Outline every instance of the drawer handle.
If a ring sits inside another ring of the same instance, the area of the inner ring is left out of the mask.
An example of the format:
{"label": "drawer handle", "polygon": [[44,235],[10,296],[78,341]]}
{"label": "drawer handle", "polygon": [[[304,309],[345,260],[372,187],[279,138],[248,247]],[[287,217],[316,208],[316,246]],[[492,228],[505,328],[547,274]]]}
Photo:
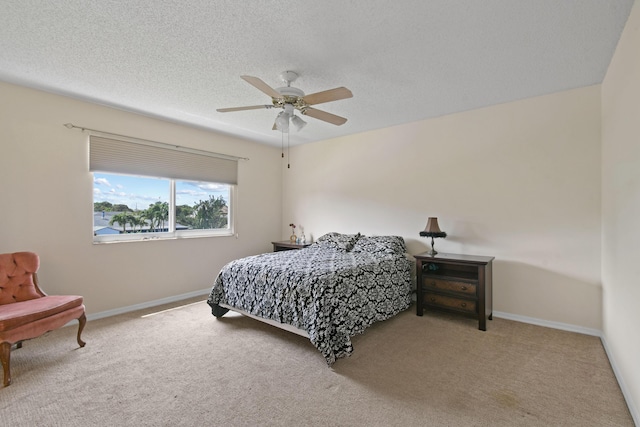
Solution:
{"label": "drawer handle", "polygon": [[467,304],[464,302],[462,302],[461,305],[461,307],[466,308]]}
{"label": "drawer handle", "polygon": [[433,297],[431,297],[430,300],[431,302],[435,302],[437,300]]}
{"label": "drawer handle", "polygon": [[468,289],[467,286],[463,286],[462,285],[461,290],[466,291]]}

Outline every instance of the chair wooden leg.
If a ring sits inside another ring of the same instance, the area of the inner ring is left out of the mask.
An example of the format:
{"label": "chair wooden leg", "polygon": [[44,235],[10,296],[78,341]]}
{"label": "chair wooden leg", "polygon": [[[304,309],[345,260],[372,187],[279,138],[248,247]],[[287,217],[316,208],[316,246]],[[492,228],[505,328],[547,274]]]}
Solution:
{"label": "chair wooden leg", "polygon": [[4,375],[4,379],[3,384],[5,387],[11,385],[10,364],[10,355],[12,344],[3,341],[0,345],[0,360],[3,366]]}
{"label": "chair wooden leg", "polygon": [[86,323],[86,316],[84,312],[78,319],[79,323],[78,331],[77,336],[77,341],[80,347],[84,347],[86,343],[81,339],[81,334],[83,330]]}

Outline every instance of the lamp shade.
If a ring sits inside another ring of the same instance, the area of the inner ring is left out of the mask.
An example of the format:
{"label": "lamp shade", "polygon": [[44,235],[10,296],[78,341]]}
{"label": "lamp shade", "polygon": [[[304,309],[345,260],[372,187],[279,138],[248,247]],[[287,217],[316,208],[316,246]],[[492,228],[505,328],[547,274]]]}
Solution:
{"label": "lamp shade", "polygon": [[438,219],[435,217],[429,217],[424,231],[430,233],[441,233],[441,229],[439,228]]}
{"label": "lamp shade", "polygon": [[287,113],[283,111],[284,112],[280,112],[276,118],[275,123],[275,128],[283,132],[288,132],[289,130],[289,117]]}
{"label": "lamp shade", "polygon": [[291,117],[291,122],[295,127],[297,131],[300,131],[307,123],[299,117],[295,115]]}

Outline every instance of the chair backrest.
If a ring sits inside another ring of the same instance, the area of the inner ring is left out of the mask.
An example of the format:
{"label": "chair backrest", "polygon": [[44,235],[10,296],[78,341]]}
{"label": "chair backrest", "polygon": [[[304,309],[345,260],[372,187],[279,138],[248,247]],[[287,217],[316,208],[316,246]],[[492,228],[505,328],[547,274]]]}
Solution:
{"label": "chair backrest", "polygon": [[8,304],[23,301],[39,298],[44,295],[37,285],[37,278],[36,273],[39,267],[39,259],[38,255],[32,252],[15,252],[17,253],[0,254],[0,305]]}

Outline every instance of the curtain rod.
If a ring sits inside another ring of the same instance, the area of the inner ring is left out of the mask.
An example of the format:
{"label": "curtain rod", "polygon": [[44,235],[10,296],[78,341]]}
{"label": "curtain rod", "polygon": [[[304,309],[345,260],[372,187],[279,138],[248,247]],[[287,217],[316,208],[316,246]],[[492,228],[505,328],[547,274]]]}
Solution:
{"label": "curtain rod", "polygon": [[160,147],[180,151],[191,152],[191,153],[232,160],[249,160],[249,158],[230,155],[185,147],[177,145],[165,143],[117,134],[84,127],[75,125],[71,123],[65,123],[64,126],[69,129],[79,129],[83,132],[87,131],[92,134],[99,136],[116,137],[129,142]]}

